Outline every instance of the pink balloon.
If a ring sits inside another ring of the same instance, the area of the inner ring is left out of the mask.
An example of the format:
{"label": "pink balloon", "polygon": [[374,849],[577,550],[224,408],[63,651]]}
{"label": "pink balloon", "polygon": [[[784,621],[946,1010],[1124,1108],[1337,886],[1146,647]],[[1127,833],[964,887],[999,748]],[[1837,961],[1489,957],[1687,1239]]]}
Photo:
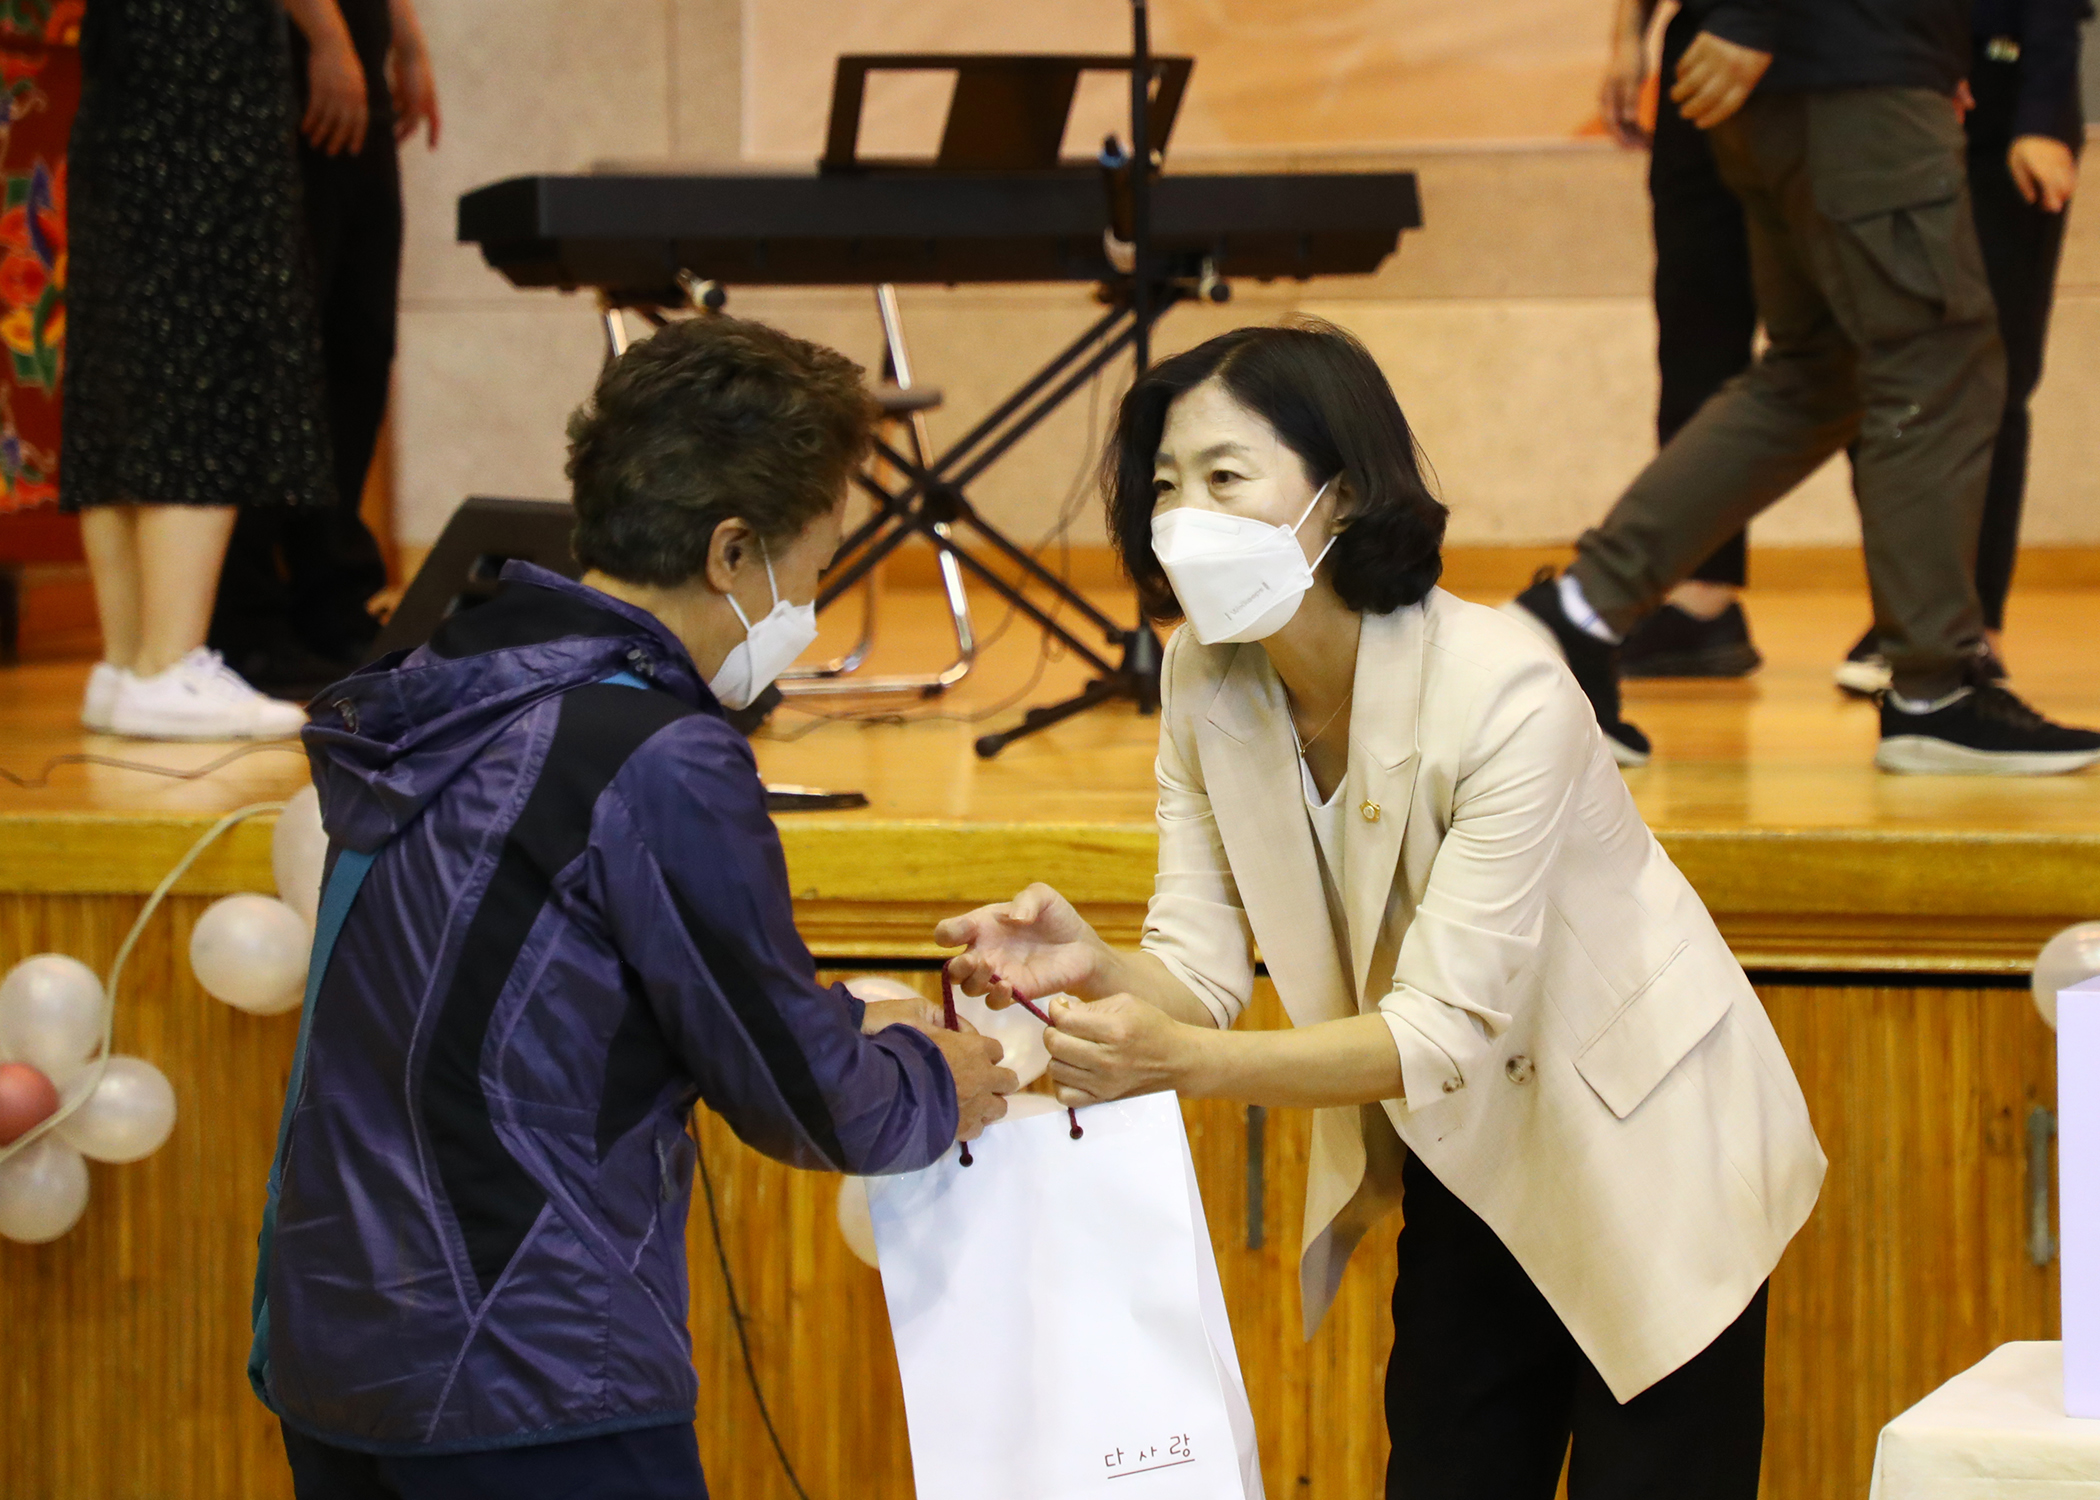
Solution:
{"label": "pink balloon", "polygon": [[60,1097],[53,1083],[43,1072],[27,1063],[0,1063],[0,1146],[9,1145],[59,1109]]}

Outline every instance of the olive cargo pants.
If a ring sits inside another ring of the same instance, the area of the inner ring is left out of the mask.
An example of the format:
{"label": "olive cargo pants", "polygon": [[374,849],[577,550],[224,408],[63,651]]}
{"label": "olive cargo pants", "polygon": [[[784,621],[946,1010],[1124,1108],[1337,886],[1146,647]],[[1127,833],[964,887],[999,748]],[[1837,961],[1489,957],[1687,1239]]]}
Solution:
{"label": "olive cargo pants", "polygon": [[1759,96],[1710,135],[1720,173],[1744,204],[1757,302],[1770,344],[1753,365],[1710,400],[1638,476],[1600,526],[1582,535],[1573,571],[1588,600],[1616,630],[1628,630],[1723,541],[1796,486],[1832,454],[1850,445],[1876,624],[1900,693],[1932,699],[1958,686],[1984,628],[1972,577],[1982,505],[2004,396],[2005,371],[1996,318],[1967,195],[1964,135],[1950,100],[1925,90],[1877,88]]}

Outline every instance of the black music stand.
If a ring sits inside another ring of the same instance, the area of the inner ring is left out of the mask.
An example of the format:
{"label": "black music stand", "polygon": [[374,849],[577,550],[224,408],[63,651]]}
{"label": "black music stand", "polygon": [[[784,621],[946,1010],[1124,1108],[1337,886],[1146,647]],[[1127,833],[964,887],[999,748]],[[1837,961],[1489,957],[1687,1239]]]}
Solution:
{"label": "black music stand", "polygon": [[[1104,702],[1127,697],[1146,715],[1158,710],[1162,644],[1147,621],[1125,629],[980,516],[967,498],[966,487],[1128,347],[1141,371],[1148,365],[1151,327],[1189,289],[1157,275],[1149,251],[1149,178],[1175,118],[1192,64],[1189,58],[1150,58],[1143,0],[1134,0],[1134,54],[1044,56],[859,55],[839,58],[827,148],[819,167],[828,173],[1063,170],[1058,157],[1079,75],[1089,70],[1127,73],[1131,80],[1132,149],[1125,155],[1112,140],[1099,162],[1110,199],[1111,253],[1131,269],[1101,289],[1109,310],[980,422],[938,455],[906,454],[882,439],[875,450],[900,479],[893,487],[862,473],[856,480],[876,504],[876,512],[844,540],[816,601],[820,610],[850,590],[909,537],[921,536],[1094,668],[1098,675],[1074,698],[1029,710],[1017,727],[978,738],[975,752],[988,759],[1012,742]],[[856,151],[868,72],[950,70],[958,77],[939,153],[929,161],[860,158]],[[1027,595],[1033,583],[1100,633],[1107,655],[1082,639]],[[965,527],[1020,573],[1016,584],[957,543],[955,530]]]}

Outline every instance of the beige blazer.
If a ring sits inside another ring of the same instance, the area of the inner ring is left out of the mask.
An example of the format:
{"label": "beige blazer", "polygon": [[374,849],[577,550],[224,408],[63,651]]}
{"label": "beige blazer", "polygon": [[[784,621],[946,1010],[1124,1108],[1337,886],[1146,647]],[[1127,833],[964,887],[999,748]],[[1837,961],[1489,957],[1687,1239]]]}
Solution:
{"label": "beige blazer", "polygon": [[1250,998],[1256,944],[1294,1025],[1377,1012],[1399,1049],[1405,1097],[1374,1107],[1317,1111],[1307,1184],[1300,1278],[1307,1338],[1323,1317],[1358,1238],[1396,1203],[1405,1145],[1500,1236],[1622,1402],[1688,1361],[1743,1311],[1813,1207],[1826,1166],[1797,1083],[1761,1004],[1699,899],[1644,825],[1581,692],[1556,653],[1508,617],[1435,590],[1422,604],[1363,619],[1343,795],[1350,810],[1337,885],[1329,889],[1311,829],[1283,687],[1259,645],[1205,647],[1181,630],[1166,649],[1158,765],[1160,865],[1143,941],[1229,1027]]}

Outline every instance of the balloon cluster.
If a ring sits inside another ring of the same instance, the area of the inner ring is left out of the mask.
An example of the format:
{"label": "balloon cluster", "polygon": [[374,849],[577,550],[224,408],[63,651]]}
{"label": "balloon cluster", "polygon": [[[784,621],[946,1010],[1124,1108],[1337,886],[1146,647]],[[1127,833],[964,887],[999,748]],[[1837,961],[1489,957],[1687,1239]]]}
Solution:
{"label": "balloon cluster", "polygon": [[146,1060],[106,1052],[110,1002],[100,977],[77,960],[54,952],[25,958],[0,983],[0,1147],[19,1146],[0,1161],[0,1236],[27,1243],[45,1243],[67,1233],[84,1213],[90,1188],[85,1159],[124,1164],[156,1151],[172,1131],[176,1109],[174,1091],[165,1076]]}
{"label": "balloon cluster", "polygon": [[[108,985],[79,960],[54,952],[23,959],[0,980],[0,1236],[27,1243],[47,1243],[67,1233],[84,1213],[90,1192],[86,1159],[122,1164],[144,1159],[168,1140],[176,1115],[175,1091],[151,1062],[110,1052],[112,996],[125,959],[154,909],[203,849],[234,823],[257,813],[279,810],[275,803],[254,805],[229,815],[207,833],[153,893],[119,951]],[[272,840],[273,872],[281,899],[243,893],[217,900],[200,917],[192,933],[189,958],[200,984],[216,998],[252,1014],[276,1014],[301,1004],[326,849],[316,794],[309,785],[284,805]]]}

